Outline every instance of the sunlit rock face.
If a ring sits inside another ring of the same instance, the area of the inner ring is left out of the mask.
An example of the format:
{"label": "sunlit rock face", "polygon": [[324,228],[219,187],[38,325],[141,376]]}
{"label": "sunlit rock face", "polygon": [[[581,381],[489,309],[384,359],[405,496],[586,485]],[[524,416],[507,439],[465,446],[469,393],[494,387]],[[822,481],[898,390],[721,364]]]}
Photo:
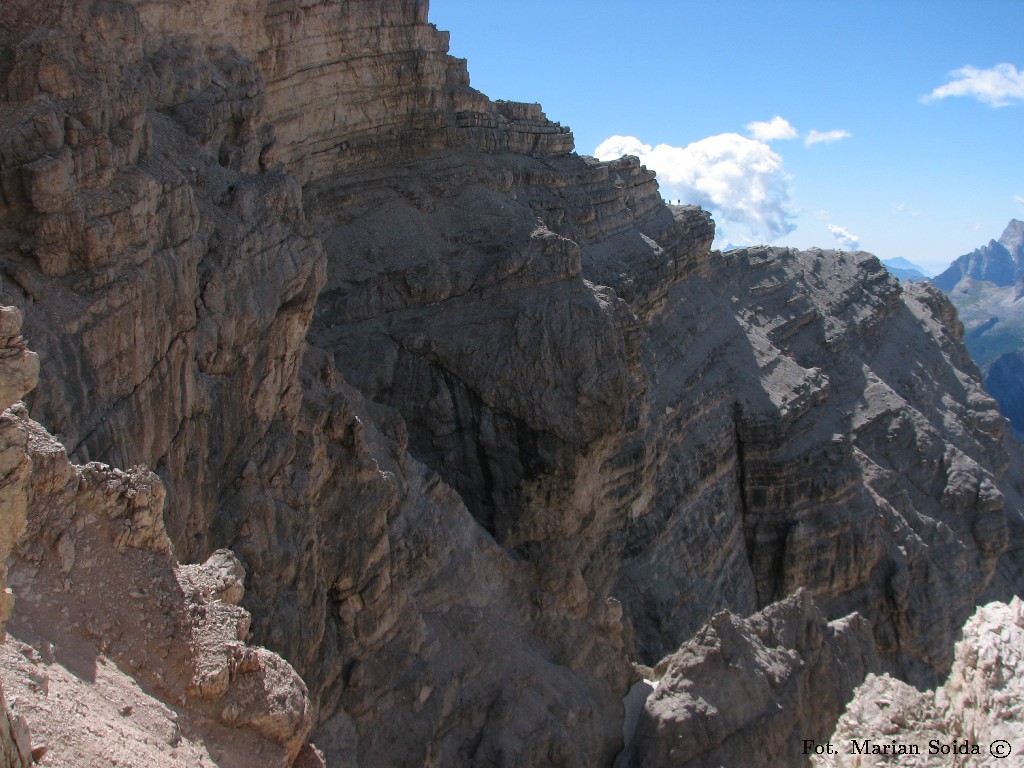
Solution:
{"label": "sunlit rock face", "polygon": [[1024,280],[1022,265],[1024,258],[1024,222],[1013,219],[1004,230],[998,241],[992,239],[988,244],[958,258],[943,272],[933,279],[934,284],[944,291],[951,292],[958,284],[966,279],[991,283],[996,286],[1011,286]]}
{"label": "sunlit rock face", "polygon": [[0,253],[4,301],[20,306],[42,369],[31,411],[79,460],[148,465],[167,488],[166,529],[179,559],[197,562],[230,547],[248,574],[245,596],[256,640],[284,656],[303,677],[319,715],[313,738],[337,764],[609,765],[623,745],[621,699],[635,676],[629,661],[652,663],[675,651],[722,608],[744,617],[806,587],[825,623],[859,612],[856,654],[919,683],[949,670],[954,635],[992,575],[1020,500],[1001,448],[1003,423],[963,350],[950,303],[928,286],[900,287],[869,254],[760,248],[713,253],[714,224],[703,210],[663,204],[654,175],[631,157],[604,163],[572,154],[572,136],[534,105],[494,102],[470,87],[465,62],[447,56],[447,36],[429,24],[425,2],[17,2],[0,9],[3,143],[0,147]]}
{"label": "sunlit rock face", "polygon": [[647,766],[694,766],[746,764],[763,767],[805,764],[805,742],[826,742],[840,711],[867,670],[878,666],[868,623],[856,614],[827,623],[807,590],[802,590],[746,619],[723,611],[715,615],[710,622],[659,665],[657,689],[648,699],[640,718],[632,750],[633,764]]}
{"label": "sunlit rock face", "polygon": [[1024,643],[1024,605],[1016,597],[1010,604],[992,603],[979,608],[964,626],[962,639],[957,643],[955,663],[946,682],[933,690],[920,691],[890,676],[869,675],[846,708],[828,742],[834,744],[834,753],[813,757],[814,766],[854,768],[873,766],[882,758],[892,764],[929,768],[947,765],[952,761],[965,766],[992,766],[1013,763],[1024,749],[1024,729],[1018,713],[1024,702],[1024,674],[1020,649]]}

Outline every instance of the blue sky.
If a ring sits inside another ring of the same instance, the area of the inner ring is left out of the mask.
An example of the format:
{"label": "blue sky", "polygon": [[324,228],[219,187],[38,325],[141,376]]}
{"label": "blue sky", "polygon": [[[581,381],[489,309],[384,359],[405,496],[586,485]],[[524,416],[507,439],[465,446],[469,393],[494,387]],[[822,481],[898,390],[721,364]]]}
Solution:
{"label": "blue sky", "polygon": [[884,258],[905,257],[933,271],[1000,234],[1010,218],[1024,218],[1024,0],[877,2],[706,0],[516,0],[502,3],[479,0],[431,0],[430,21],[451,33],[451,54],[468,59],[472,85],[491,97],[541,103],[549,117],[573,128],[579,154],[638,154],[659,173],[665,198],[701,202],[715,214],[722,243],[768,242],[801,247],[860,247]]}

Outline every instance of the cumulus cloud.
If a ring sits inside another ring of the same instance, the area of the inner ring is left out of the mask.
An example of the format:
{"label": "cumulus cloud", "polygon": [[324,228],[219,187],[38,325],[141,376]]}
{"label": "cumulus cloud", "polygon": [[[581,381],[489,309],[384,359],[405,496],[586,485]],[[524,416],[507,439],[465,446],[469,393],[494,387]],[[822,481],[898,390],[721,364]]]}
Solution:
{"label": "cumulus cloud", "polygon": [[846,249],[855,250],[859,248],[860,240],[858,236],[851,233],[845,228],[830,223],[827,227],[839,245]]}
{"label": "cumulus cloud", "polygon": [[780,116],[777,115],[769,121],[754,121],[746,125],[747,130],[753,138],[760,141],[783,140],[794,139],[798,137],[798,132],[789,122]]}
{"label": "cumulus cloud", "polygon": [[1024,102],[1024,71],[1018,70],[1014,64],[1000,63],[989,69],[983,69],[972,66],[965,66],[950,73],[951,81],[936,88],[922,99],[927,102],[954,96],[962,96],[975,98],[992,107],[1001,107],[1016,103]]}
{"label": "cumulus cloud", "polygon": [[712,212],[718,224],[729,223],[742,225],[761,241],[772,241],[789,233],[795,228],[788,184],[783,171],[782,160],[767,144],[733,133],[725,133],[700,140],[683,147],[661,144],[653,147],[632,136],[612,136],[599,145],[593,154],[600,159],[608,161],[626,154],[638,156],[643,164],[657,172],[660,184],[667,197],[701,205]]}
{"label": "cumulus cloud", "polygon": [[820,143],[832,143],[850,137],[852,133],[843,129],[835,129],[837,130],[824,131],[810,130],[805,138],[805,145],[809,146]]}

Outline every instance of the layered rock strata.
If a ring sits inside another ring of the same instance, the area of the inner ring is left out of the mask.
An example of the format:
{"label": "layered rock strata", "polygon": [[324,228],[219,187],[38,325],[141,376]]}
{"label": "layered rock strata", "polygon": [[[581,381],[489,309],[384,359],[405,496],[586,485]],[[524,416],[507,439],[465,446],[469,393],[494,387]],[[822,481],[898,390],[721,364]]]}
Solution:
{"label": "layered rock strata", "polygon": [[219,3],[12,2],[0,11],[3,144],[0,148],[0,280],[5,300],[19,305],[43,367],[32,409],[78,460],[152,466],[168,491],[166,530],[180,559],[199,563],[227,546],[246,570],[255,638],[286,658],[304,678],[319,712],[315,741],[339,765],[608,765],[623,745],[621,698],[634,678],[628,661],[657,662],[723,608],[745,616],[807,586],[827,621],[860,612],[865,657],[916,682],[935,680],[951,663],[952,639],[1005,548],[1007,510],[1019,516],[1019,493],[1006,479],[1001,420],[965,354],[950,304],[929,287],[900,288],[868,254],[768,249],[712,253],[713,223],[697,208],[664,206],[654,176],[631,157],[607,164],[571,154],[572,136],[533,105],[493,102],[469,87],[466,71],[416,0]]}
{"label": "layered rock strata", "polygon": [[[126,465],[142,461],[163,477],[169,494],[167,528],[181,557],[200,561],[227,544],[245,561],[257,637],[286,655],[307,678],[321,706],[325,747],[337,760],[450,763],[502,755],[521,764],[605,762],[618,748],[620,696],[629,679],[615,604],[572,583],[540,586],[529,564],[492,545],[451,491],[405,453],[405,427],[397,417],[361,398],[321,355],[310,354],[304,380],[297,375],[313,303],[324,278],[321,246],[306,225],[295,179],[272,170],[292,156],[265,118],[286,108],[272,99],[302,97],[305,66],[275,90],[247,53],[261,60],[255,41],[282,20],[292,19],[298,49],[309,40],[299,30],[314,6],[225,15],[222,4],[197,5],[187,21],[169,4],[8,6],[5,114],[15,126],[4,155],[5,294],[24,306],[44,364],[43,383],[31,405],[81,461],[97,457]],[[501,148],[563,153],[569,135],[545,122],[537,107],[492,104],[464,86],[461,95],[489,109],[479,120],[462,108],[444,131],[486,142],[499,132]],[[394,19],[395,59],[417,57],[401,47],[427,36],[442,56],[445,37],[408,14],[409,4],[324,3],[319,8],[338,39],[377,40],[384,19]],[[398,119],[371,75],[379,59],[335,40],[324,50],[353,60],[350,87],[378,112],[367,125]],[[412,90],[431,99],[429,83],[417,82]],[[453,595],[453,584],[473,585]]]}

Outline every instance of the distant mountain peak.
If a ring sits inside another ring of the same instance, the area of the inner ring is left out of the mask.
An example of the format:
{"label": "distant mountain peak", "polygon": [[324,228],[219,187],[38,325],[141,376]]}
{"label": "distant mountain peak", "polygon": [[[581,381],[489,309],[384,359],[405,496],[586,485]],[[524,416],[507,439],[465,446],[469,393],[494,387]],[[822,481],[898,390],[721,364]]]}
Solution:
{"label": "distant mountain peak", "polygon": [[895,257],[890,259],[882,259],[883,264],[891,274],[900,279],[916,282],[923,280],[929,279],[930,275],[920,266],[902,257]]}
{"label": "distant mountain peak", "polygon": [[990,240],[988,244],[956,259],[949,268],[933,279],[933,283],[942,290],[948,293],[965,277],[989,282],[999,286],[1011,286],[1022,279],[1022,259],[1024,259],[1024,222],[1012,218],[998,241]]}
{"label": "distant mountain peak", "polygon": [[1015,259],[1019,266],[1022,256],[1021,252],[1024,247],[1024,222],[1016,219],[1012,219],[1000,237],[999,243],[1012,253],[1016,250]]}

